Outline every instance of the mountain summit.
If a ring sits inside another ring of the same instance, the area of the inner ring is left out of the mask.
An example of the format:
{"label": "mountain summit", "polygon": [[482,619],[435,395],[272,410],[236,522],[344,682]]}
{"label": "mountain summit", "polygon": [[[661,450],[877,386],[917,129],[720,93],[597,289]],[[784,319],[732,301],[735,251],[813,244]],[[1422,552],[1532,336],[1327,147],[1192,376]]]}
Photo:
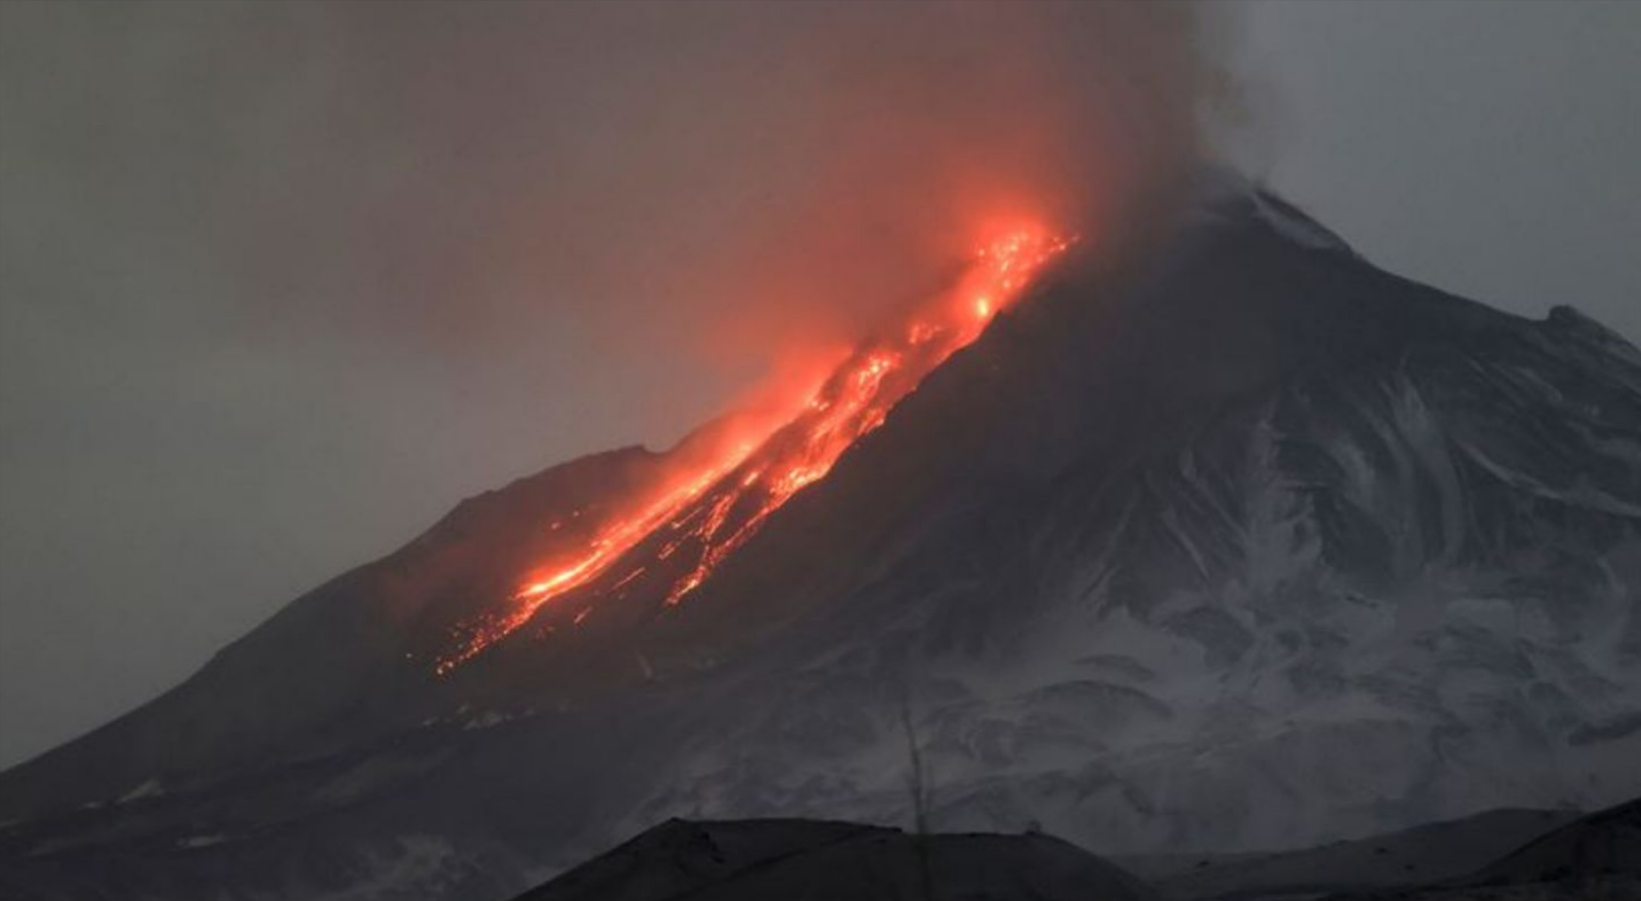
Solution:
{"label": "mountain summit", "polygon": [[[163,697],[0,778],[0,891],[62,898],[383,897],[501,898],[661,820],[791,817],[902,824],[910,819],[909,748],[917,748],[929,823],[940,830],[1048,831],[1102,854],[1292,846],[1507,806],[1603,806],[1641,792],[1641,352],[1567,306],[1531,322],[1383,273],[1281,198],[1215,175],[1177,231],[1142,264],[1111,272],[1070,251],[1038,267],[1007,310],[986,309],[982,333],[952,347],[870,419],[850,420],[851,440],[722,555],[646,533],[612,556],[644,564],[638,575],[612,565],[445,667],[477,624],[496,623],[542,564],[602,538],[610,524],[722,447],[722,429],[709,426],[665,454],[634,447],[575,460],[464,503],[410,545],[304,595]],[[712,557],[711,573],[678,596],[675,576]],[[754,516],[725,500],[725,522]]]}

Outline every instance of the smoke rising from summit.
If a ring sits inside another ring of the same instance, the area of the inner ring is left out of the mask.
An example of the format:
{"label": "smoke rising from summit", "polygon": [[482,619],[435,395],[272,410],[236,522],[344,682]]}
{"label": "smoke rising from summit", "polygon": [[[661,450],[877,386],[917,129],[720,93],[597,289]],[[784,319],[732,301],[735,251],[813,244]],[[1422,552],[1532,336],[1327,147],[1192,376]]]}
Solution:
{"label": "smoke rising from summit", "polygon": [[[1096,232],[1109,230],[1194,153],[1193,103],[1201,75],[1193,10],[1187,7],[1114,4],[775,4],[562,5],[459,12],[431,6],[386,21],[366,7],[341,7],[332,26],[341,79],[325,76],[328,140],[354,152],[347,164],[314,171],[315,183],[260,211],[248,262],[290,272],[315,257],[335,259],[332,290],[304,291],[304,298],[342,297],[374,329],[380,318],[446,351],[482,346],[485,333],[572,319],[621,351],[687,348],[708,363],[767,365],[795,344],[855,338],[888,306],[917,300],[934,276],[969,251],[987,220],[1031,215]],[[314,195],[335,197],[343,213],[332,223],[308,215]]]}
{"label": "smoke rising from summit", "polygon": [[[695,370],[696,393],[712,394],[827,345],[834,350],[925,295],[991,231],[1025,217],[1105,243],[1196,153],[1195,104],[1204,73],[1199,10],[1186,4],[1072,3],[835,4],[811,3],[616,3],[398,7],[390,17],[371,5],[93,8],[20,7],[12,34],[48,34],[56,41],[8,42],[8,169],[36,175],[8,186],[7,270],[45,306],[98,327],[122,319],[159,335],[203,330],[202,344],[289,342],[453,361],[547,386],[598,378],[615,352]],[[51,104],[22,86],[54,84]],[[670,409],[650,418],[674,426]]]}

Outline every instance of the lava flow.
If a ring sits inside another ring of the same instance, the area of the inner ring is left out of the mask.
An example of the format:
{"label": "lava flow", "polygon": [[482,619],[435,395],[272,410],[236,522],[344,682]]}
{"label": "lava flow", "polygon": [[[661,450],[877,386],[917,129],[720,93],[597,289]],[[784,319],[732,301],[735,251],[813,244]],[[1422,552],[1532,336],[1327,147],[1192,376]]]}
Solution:
{"label": "lava flow", "polygon": [[[527,623],[543,607],[620,570],[621,576],[601,590],[591,591],[589,601],[615,593],[637,579],[660,580],[666,605],[677,604],[709,578],[715,569],[759,531],[771,515],[804,487],[826,476],[844,451],[883,422],[893,407],[954,352],[975,340],[997,313],[1017,300],[1032,278],[1076,239],[1053,236],[1040,229],[1022,227],[982,247],[956,289],[913,315],[893,337],[870,341],[857,348],[819,388],[800,401],[782,425],[690,469],[635,510],[604,525],[577,554],[535,573],[514,595],[509,609],[463,625],[456,634],[457,646],[437,662],[436,672],[443,675]],[[583,605],[572,620],[578,624],[592,608]]]}

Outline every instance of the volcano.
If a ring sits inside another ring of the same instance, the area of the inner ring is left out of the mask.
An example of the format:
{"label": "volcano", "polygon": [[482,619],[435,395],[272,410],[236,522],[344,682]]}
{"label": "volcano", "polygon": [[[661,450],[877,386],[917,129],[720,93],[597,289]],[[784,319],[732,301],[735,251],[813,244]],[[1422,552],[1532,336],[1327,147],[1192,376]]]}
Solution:
{"label": "volcano", "polygon": [[735,417],[707,425],[665,453],[632,447],[571,461],[463,503],[408,546],[305,594],[155,702],[0,776],[0,895],[25,898],[508,897],[671,816],[703,821],[775,816],[904,825],[916,804],[935,829],[1050,833],[1104,855],[1291,847],[1506,807],[1601,807],[1641,791],[1641,351],[1567,306],[1528,321],[1386,274],[1278,196],[1214,172],[1169,235],[1122,267],[1098,262],[1074,236],[1036,225],[1002,233],[896,331],[859,347],[793,408],[764,423]]}

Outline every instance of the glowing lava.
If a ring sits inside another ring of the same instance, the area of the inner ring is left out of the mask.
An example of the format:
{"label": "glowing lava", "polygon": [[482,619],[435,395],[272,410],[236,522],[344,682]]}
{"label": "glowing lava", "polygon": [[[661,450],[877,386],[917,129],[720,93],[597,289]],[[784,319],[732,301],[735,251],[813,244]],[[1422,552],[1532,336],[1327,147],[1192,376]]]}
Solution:
{"label": "glowing lava", "polygon": [[[605,525],[579,552],[536,573],[515,593],[510,609],[461,626],[456,636],[457,646],[438,661],[435,671],[442,675],[524,625],[545,605],[589,587],[588,602],[614,594],[642,577],[666,589],[658,594],[669,605],[679,603],[761,529],[771,515],[807,485],[824,478],[848,447],[883,423],[892,408],[954,352],[975,340],[994,316],[1016,300],[1033,277],[1076,239],[1056,238],[1037,228],[1017,229],[977,250],[975,261],[955,289],[916,314],[891,338],[866,342],[852,354],[777,427],[681,474],[661,492]],[[601,590],[592,584],[615,569],[622,575]],[[571,622],[579,625],[591,608],[583,605]]]}

